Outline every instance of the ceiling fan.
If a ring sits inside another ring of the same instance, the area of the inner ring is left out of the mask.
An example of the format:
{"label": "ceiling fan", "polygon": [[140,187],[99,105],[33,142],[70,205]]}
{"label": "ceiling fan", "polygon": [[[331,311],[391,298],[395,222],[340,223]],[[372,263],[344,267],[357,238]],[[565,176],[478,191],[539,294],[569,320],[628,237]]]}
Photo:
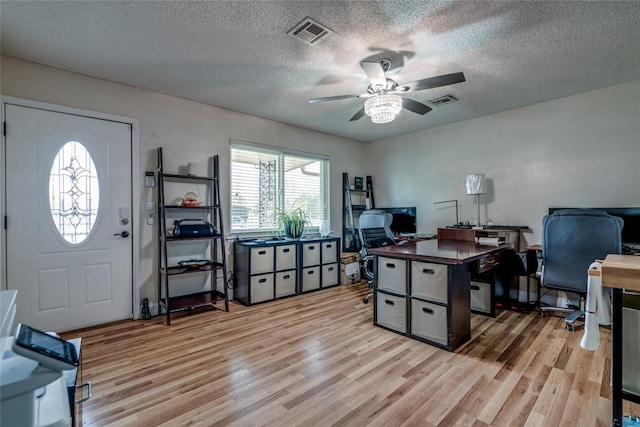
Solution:
{"label": "ceiling fan", "polygon": [[429,106],[409,98],[398,96],[410,92],[434,88],[464,82],[465,78],[463,72],[442,75],[423,79],[401,85],[386,76],[384,72],[390,70],[391,62],[387,59],[380,59],[374,62],[362,61],[361,65],[370,82],[366,93],[333,96],[309,99],[309,103],[316,103],[353,98],[367,98],[363,106],[349,121],[359,120],[366,114],[370,116],[374,123],[387,123],[393,121],[395,117],[403,108],[418,114],[423,115],[432,110]]}

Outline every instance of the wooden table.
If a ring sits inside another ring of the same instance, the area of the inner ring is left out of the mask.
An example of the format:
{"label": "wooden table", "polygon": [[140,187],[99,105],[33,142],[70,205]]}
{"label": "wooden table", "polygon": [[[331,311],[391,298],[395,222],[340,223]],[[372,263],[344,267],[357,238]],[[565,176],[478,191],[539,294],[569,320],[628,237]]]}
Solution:
{"label": "wooden table", "polygon": [[617,427],[622,425],[622,406],[623,399],[632,401],[640,404],[640,396],[623,390],[622,377],[622,362],[623,346],[622,339],[623,335],[622,326],[622,293],[623,289],[640,292],[640,256],[608,254],[603,262],[601,276],[603,286],[613,288],[612,315],[612,402],[613,408],[612,425]]}

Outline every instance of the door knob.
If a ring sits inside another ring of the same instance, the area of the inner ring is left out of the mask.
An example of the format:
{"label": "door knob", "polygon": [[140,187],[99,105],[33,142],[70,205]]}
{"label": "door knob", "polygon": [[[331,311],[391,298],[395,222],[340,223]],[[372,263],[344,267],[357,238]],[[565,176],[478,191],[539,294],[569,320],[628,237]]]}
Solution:
{"label": "door knob", "polygon": [[129,232],[125,230],[120,233],[115,233],[114,236],[120,236],[124,238],[127,238],[129,236]]}

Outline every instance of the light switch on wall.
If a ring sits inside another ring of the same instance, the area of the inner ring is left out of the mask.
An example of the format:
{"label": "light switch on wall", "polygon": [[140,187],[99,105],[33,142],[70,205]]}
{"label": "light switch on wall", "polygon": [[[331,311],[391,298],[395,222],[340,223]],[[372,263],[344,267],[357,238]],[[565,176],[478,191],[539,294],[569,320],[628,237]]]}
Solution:
{"label": "light switch on wall", "polygon": [[154,172],[150,171],[146,171],[148,172],[145,172],[145,186],[149,188],[154,187],[155,187],[155,177]]}

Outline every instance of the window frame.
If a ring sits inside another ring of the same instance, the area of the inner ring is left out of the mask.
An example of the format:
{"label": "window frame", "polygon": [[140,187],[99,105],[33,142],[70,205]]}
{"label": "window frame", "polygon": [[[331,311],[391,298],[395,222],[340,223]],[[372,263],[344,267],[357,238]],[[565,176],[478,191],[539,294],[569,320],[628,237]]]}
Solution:
{"label": "window frame", "polygon": [[[230,222],[229,226],[230,234],[237,235],[249,235],[262,236],[279,234],[280,230],[276,226],[272,228],[234,228],[233,216],[234,206],[233,202],[234,194],[233,169],[235,149],[275,156],[276,160],[277,187],[276,192],[276,208],[284,207],[287,182],[285,182],[285,162],[292,157],[302,158],[311,161],[320,161],[320,189],[318,195],[320,199],[320,218],[318,222],[325,220],[330,224],[330,158],[324,155],[245,141],[230,139],[229,187],[229,216]],[[320,223],[305,226],[305,234],[318,234]]]}

